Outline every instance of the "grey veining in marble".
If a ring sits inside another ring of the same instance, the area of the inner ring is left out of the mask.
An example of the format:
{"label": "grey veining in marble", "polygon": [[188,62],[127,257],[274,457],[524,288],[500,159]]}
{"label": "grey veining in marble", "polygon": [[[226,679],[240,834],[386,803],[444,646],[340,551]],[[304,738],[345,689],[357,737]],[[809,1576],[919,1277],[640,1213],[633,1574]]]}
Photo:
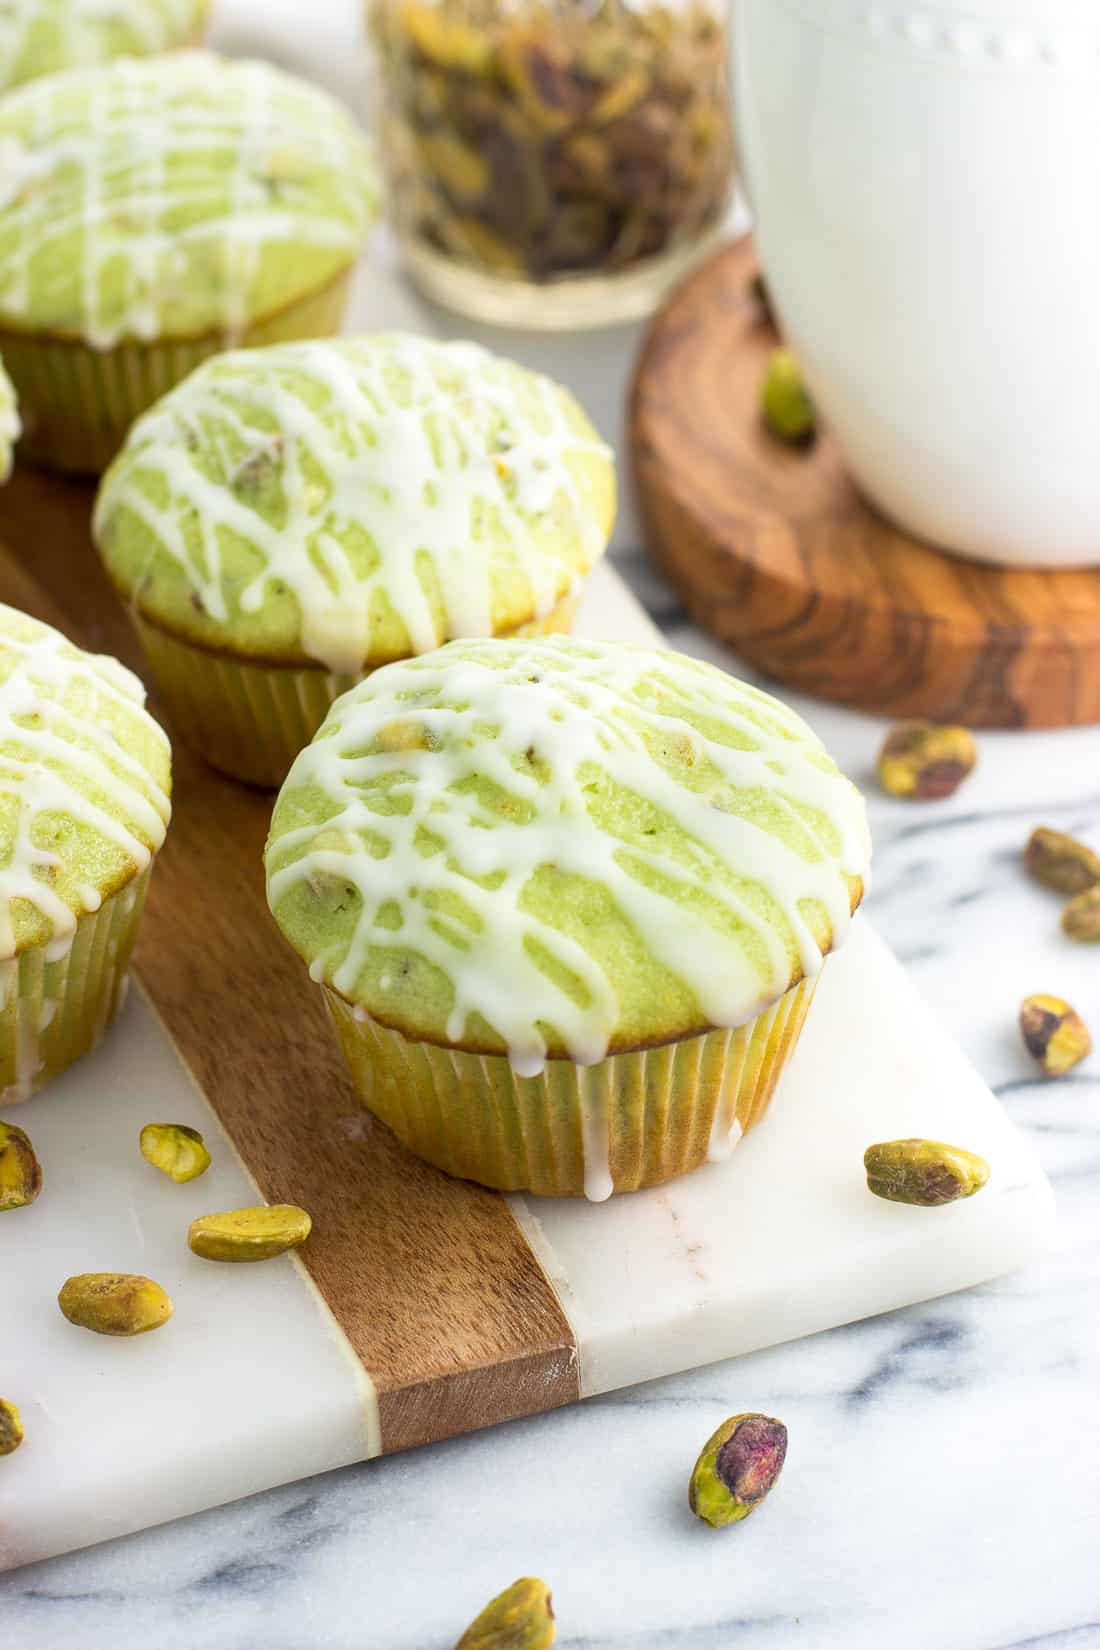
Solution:
{"label": "grey veining in marble", "polygon": [[[1052,990],[1072,999],[1100,1032],[1100,950],[1072,946],[1059,935],[1057,901],[1020,875],[1019,851],[1032,825],[1044,821],[1100,840],[1100,729],[1059,734],[982,736],[980,770],[953,801],[917,808],[872,795],[877,867],[870,907],[877,925],[1039,1152],[1060,1201],[1058,1244],[1042,1263],[994,1285],[462,1440],[299,1484],[191,1520],[0,1577],[0,1645],[16,1650],[446,1650],[487,1597],[524,1572],[544,1575],[554,1588],[562,1646],[572,1650],[1090,1650],[1100,1648],[1100,1057],[1058,1084],[1037,1079],[1018,1043],[1014,1012],[1028,990]],[[725,1414],[750,1407],[782,1415],[791,1430],[787,1469],[772,1499],[741,1527],[711,1533],[688,1515],[685,1480],[698,1446]],[[621,396],[636,334],[624,330],[580,345],[504,337],[501,345],[571,381],[613,439],[621,434]],[[618,529],[618,564],[674,645],[736,667],[736,661],[686,623],[675,597],[647,564],[629,506]],[[851,774],[866,782],[883,730],[879,721],[828,706],[800,704]],[[451,324],[389,284],[379,295],[380,325],[411,313],[438,327]]]}

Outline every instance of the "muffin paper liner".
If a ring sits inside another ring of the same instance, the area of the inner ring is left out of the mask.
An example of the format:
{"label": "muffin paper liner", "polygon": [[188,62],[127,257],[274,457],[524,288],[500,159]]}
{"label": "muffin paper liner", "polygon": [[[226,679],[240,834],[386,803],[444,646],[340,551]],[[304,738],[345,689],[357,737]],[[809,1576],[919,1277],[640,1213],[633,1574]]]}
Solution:
{"label": "muffin paper liner", "polygon": [[761,1120],[800,1033],[817,981],[794,985],[772,1008],[741,1028],[712,1032],[649,1049],[612,1056],[588,1068],[552,1059],[537,1078],[518,1077],[504,1056],[481,1056],[413,1040],[368,1018],[326,986],[325,995],[346,1058],[365,1105],[416,1154],[452,1174],[503,1190],[523,1190],[542,1195],[602,1197],[666,1181],[728,1154],[739,1138]]}
{"label": "muffin paper liner", "polygon": [[[217,769],[249,784],[269,788],[280,786],[297,754],[310,742],[335,699],[361,679],[359,675],[330,673],[320,666],[297,667],[244,662],[182,642],[134,612],[134,621],[175,731]],[[562,599],[547,617],[522,628],[516,635],[534,635],[570,628],[579,598],[573,592]]]}
{"label": "muffin paper liner", "polygon": [[17,391],[24,433],[19,450],[22,460],[70,472],[99,473],[113,459],[134,419],[206,359],[228,348],[253,347],[299,338],[322,337],[338,332],[345,309],[351,267],[337,278],[268,319],[246,328],[236,341],[214,332],[192,339],[121,343],[102,351],[80,341],[53,338],[43,333],[0,329],[0,355]]}
{"label": "muffin paper liner", "polygon": [[0,964],[0,1105],[24,1101],[97,1045],[122,1004],[128,967],[146,896],[151,867],[103,902],[99,910],[79,918],[70,948],[61,957],[53,957],[57,942],[36,946]]}

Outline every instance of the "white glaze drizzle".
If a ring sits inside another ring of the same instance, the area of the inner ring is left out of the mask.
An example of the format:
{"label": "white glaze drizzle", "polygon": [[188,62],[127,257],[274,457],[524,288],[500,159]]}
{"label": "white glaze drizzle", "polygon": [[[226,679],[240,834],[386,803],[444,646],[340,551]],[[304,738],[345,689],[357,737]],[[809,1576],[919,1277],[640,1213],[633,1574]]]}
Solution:
{"label": "white glaze drizzle", "polygon": [[[171,331],[171,317],[182,296],[173,290],[188,273],[185,250],[211,248],[222,271],[211,295],[211,323],[232,343],[249,319],[254,272],[265,247],[320,248],[355,257],[376,211],[377,187],[368,150],[349,117],[327,93],[261,62],[227,61],[201,50],[50,75],[20,88],[4,98],[0,118],[0,314],[20,320],[31,308],[30,266],[63,238],[79,232],[83,295],[79,323],[81,335],[96,348],[110,348],[123,338],[150,339]],[[292,178],[303,157],[324,173],[335,203],[323,208],[314,190],[308,208],[299,197],[288,207],[267,186],[285,164]],[[166,162],[213,153],[232,156],[229,178],[209,167],[193,166],[187,178],[167,182]],[[105,272],[121,268],[126,272],[124,299],[104,313]],[[71,102],[88,91],[91,103],[83,121],[70,117]]]}
{"label": "white glaze drizzle", "polygon": [[[163,841],[170,812],[169,800],[141,763],[123,749],[103,713],[112,701],[140,711],[145,693],[139,680],[114,660],[76,652],[60,634],[42,625],[29,637],[13,634],[7,625],[0,627],[0,655],[14,656],[0,685],[0,799],[13,799],[18,811],[10,856],[0,868],[0,958],[12,958],[18,951],[12,909],[18,900],[31,904],[47,921],[53,934],[46,947],[47,961],[56,962],[68,952],[81,912],[98,910],[102,895],[89,885],[78,889],[79,912],[56,893],[43,876],[64,863],[56,853],[36,842],[36,826],[44,816],[62,815],[79,822],[126,855],[140,874]],[[83,793],[77,779],[109,798],[110,810]],[[61,702],[74,689],[82,707],[78,711]],[[160,728],[149,717],[148,724],[168,744]]]}
{"label": "white glaze drizzle", "polygon": [[[848,877],[867,877],[870,844],[862,800],[797,716],[768,696],[711,668],[672,654],[557,638],[523,643],[453,644],[431,657],[387,666],[337,702],[317,740],[298,757],[283,792],[317,784],[334,805],[326,822],[280,833],[278,808],[268,852],[269,899],[278,918],[282,899],[305,878],[320,888],[328,877],[354,886],[363,901],[349,947],[316,957],[310,972],[355,1001],[370,948],[400,946],[444,970],[455,990],[446,1036],[457,1045],[475,1013],[496,1030],[518,1075],[537,1075],[548,1051],[541,1027],[554,1027],[571,1060],[586,1066],[604,1058],[619,1021],[615,985],[584,947],[520,906],[533,873],[545,865],[605,885],[649,953],[691,990],[703,1019],[716,1028],[747,1023],[791,984],[791,961],[782,931],[736,893],[735,876],[756,883],[772,897],[793,933],[807,978],[819,970],[823,956],[799,907],[807,899],[822,903],[838,945],[851,919]],[[628,845],[598,825],[589,812],[584,777],[595,769],[678,826],[690,840],[689,857]],[[819,859],[808,859],[763,825],[722,805],[727,786],[762,793],[788,812]],[[713,766],[717,776],[704,792],[687,788],[646,748],[646,734]],[[527,823],[488,811],[464,782],[477,774],[533,809]],[[403,723],[421,727],[434,748],[363,754],[383,728]],[[714,920],[638,880],[632,859],[707,901]],[[530,952],[534,941],[580,982],[588,1004],[562,989]],[[476,913],[473,926],[441,919],[430,903],[439,894],[459,898]],[[826,816],[837,834],[839,851],[822,841],[792,804]],[[720,925],[732,918],[745,926],[768,961],[763,971],[738,933]],[[739,750],[698,730],[705,719],[752,745]],[[385,813],[374,810],[364,784],[388,775]],[[426,857],[416,843],[424,831],[444,844]],[[674,708],[659,711],[646,698],[658,689]],[[543,779],[523,759],[533,751]],[[385,845],[369,852],[362,833]]]}
{"label": "white glaze drizzle", "polygon": [[104,61],[113,30],[127,30],[130,52],[152,55],[185,43],[196,27],[202,10],[195,0],[0,0],[0,88],[8,88],[24,54],[34,46],[32,36],[47,32],[53,57],[50,69],[86,66]]}
{"label": "white glaze drizzle", "polygon": [[[239,597],[244,614],[258,612],[273,581],[290,588],[301,612],[301,649],[332,672],[357,674],[370,659],[372,602],[383,591],[417,652],[428,652],[450,638],[492,635],[491,575],[503,552],[478,533],[478,512],[491,511],[503,529],[509,563],[529,585],[534,618],[543,618],[572,585],[571,569],[533,530],[553,505],[559,511],[557,541],[574,539],[586,568],[604,551],[604,526],[568,460],[592,453],[611,463],[610,449],[570,421],[563,392],[549,379],[527,372],[473,344],[388,334],[354,340],[298,343],[230,354],[207,363],[139,420],[101,488],[94,519],[97,542],[108,544],[115,516],[129,511],[146,525],[162,552],[182,565],[206,612],[221,623],[231,619],[220,539],[227,531],[248,542],[263,564]],[[246,452],[236,474],[250,464],[277,464],[286,505],[285,519],[276,525],[202,471],[204,457],[229,437]],[[367,530],[378,555],[369,573],[348,552],[345,536],[355,527]],[[442,627],[429,606],[417,567],[421,557],[429,558],[443,595]],[[149,497],[151,476],[163,481],[167,505]],[[301,394],[303,384],[324,397],[323,414]],[[328,490],[317,485],[311,465],[326,475]]]}
{"label": "white glaze drizzle", "polygon": [[0,484],[10,477],[13,456],[12,450],[21,433],[21,425],[14,388],[0,362]]}

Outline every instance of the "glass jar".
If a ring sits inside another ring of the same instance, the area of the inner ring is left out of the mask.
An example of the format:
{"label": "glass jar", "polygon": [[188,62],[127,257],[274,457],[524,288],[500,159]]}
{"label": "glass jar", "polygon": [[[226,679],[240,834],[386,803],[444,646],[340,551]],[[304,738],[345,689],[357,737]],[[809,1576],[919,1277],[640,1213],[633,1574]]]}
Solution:
{"label": "glass jar", "polygon": [[383,140],[394,221],[413,275],[432,298],[479,319],[551,330],[605,324],[641,316],[715,238],[726,213],[733,179],[727,0],[370,0],[371,23],[381,60]]}

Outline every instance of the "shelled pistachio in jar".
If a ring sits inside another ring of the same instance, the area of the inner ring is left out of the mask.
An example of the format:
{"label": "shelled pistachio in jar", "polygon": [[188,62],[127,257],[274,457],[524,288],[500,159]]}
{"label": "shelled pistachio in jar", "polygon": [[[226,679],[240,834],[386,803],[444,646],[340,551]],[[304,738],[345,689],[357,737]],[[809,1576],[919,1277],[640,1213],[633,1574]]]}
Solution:
{"label": "shelled pistachio in jar", "polygon": [[726,6],[715,0],[599,0],[581,7],[567,0],[370,0],[369,16],[382,61],[386,93],[384,141],[402,235],[491,274],[536,282],[622,271],[701,238],[721,221],[733,178]]}

